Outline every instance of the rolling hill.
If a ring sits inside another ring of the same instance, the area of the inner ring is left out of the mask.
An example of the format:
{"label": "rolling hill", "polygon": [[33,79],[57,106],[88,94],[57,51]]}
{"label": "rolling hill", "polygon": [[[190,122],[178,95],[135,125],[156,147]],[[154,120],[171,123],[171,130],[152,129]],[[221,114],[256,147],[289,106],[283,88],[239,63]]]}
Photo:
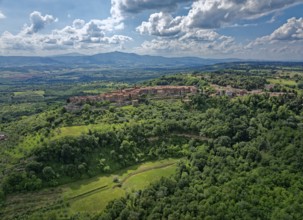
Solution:
{"label": "rolling hill", "polygon": [[48,57],[26,56],[0,56],[0,65],[3,67],[11,67],[34,66],[97,66],[120,67],[132,67],[130,68],[139,67],[143,68],[156,67],[167,68],[174,67],[193,67],[216,64],[217,63],[231,62],[238,61],[237,59],[206,59],[194,57],[171,57],[171,58],[159,56],[141,55],[136,54],[132,53],[114,52],[108,53],[102,53],[93,55],[71,54],[61,55]]}

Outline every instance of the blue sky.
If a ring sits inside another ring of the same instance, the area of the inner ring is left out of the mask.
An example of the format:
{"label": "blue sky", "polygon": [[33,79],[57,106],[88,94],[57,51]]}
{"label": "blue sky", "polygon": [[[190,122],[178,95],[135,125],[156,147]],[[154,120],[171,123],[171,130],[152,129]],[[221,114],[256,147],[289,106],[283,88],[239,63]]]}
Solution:
{"label": "blue sky", "polygon": [[87,1],[77,0],[0,0],[0,55],[50,55],[76,52],[86,54],[92,54],[113,51],[133,52],[140,54],[171,56],[195,56],[207,58],[238,58],[276,60],[303,60],[303,0],[264,0],[260,1],[252,0],[91,0]]}

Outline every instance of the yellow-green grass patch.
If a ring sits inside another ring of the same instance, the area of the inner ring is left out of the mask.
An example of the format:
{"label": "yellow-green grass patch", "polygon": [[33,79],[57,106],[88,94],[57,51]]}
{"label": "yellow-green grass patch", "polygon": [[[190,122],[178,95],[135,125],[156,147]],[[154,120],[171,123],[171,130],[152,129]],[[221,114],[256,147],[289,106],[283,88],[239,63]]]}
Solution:
{"label": "yellow-green grass patch", "polygon": [[[8,154],[17,161],[21,158],[23,158],[25,154],[29,152],[33,149],[37,147],[40,142],[41,144],[41,136],[38,134],[34,135],[31,135],[24,138],[21,143],[18,144],[15,148],[7,150],[6,153]],[[12,160],[11,162],[13,162]]]}
{"label": "yellow-green grass patch", "polygon": [[59,128],[51,132],[50,137],[44,137],[39,134],[39,133],[31,135],[26,136],[15,148],[7,150],[6,153],[16,160],[16,161],[21,158],[27,153],[34,149],[40,145],[41,145],[42,141],[47,142],[51,140],[56,140],[60,139],[64,137],[76,137],[80,136],[89,132],[89,130],[93,131],[97,130],[98,131],[107,131],[111,130],[115,127],[117,129],[118,129],[123,125],[121,124],[117,124],[113,125],[109,124],[89,124],[91,125],[72,126]]}
{"label": "yellow-green grass patch", "polygon": [[[172,175],[175,171],[177,159],[167,159],[162,161],[149,162],[122,170],[109,175],[102,175],[102,176],[87,180],[79,181],[75,183],[69,184],[63,188],[65,200],[69,201],[71,214],[78,212],[99,212],[105,209],[106,205],[112,200],[123,197],[129,191],[143,189],[153,182],[158,180],[162,177],[166,177]],[[114,178],[119,179],[119,183],[114,183]],[[121,183],[121,187],[117,186]]]}
{"label": "yellow-green grass patch", "polygon": [[44,96],[45,92],[46,91],[41,90],[37,90],[33,91],[31,90],[26,91],[14,92],[14,96]]}
{"label": "yellow-green grass patch", "polygon": [[86,125],[74,126],[58,128],[55,132],[54,138],[56,139],[61,138],[67,136],[79,136],[83,134],[87,134],[90,130],[93,131],[95,130],[100,131],[106,131],[111,130],[115,127],[116,128],[118,128],[122,125],[114,125],[102,123],[103,124],[94,124]]}
{"label": "yellow-green grass patch", "polygon": [[[127,192],[143,189],[147,187],[151,183],[158,180],[162,177],[167,177],[174,173],[179,159],[166,159],[161,161],[147,162],[139,165],[135,165],[113,173],[114,174],[102,175],[89,179],[79,181],[50,189],[45,189],[37,192],[23,193],[16,194],[7,198],[5,205],[2,210],[4,219],[13,219],[17,214],[24,215],[29,214],[33,216],[43,210],[47,209],[46,215],[53,212],[70,215],[80,212],[88,212],[92,214],[102,212],[110,201],[125,196]],[[113,182],[114,178],[118,178],[122,187],[117,187],[118,183]],[[61,203],[62,199],[68,203]]]}
{"label": "yellow-green grass patch", "polygon": [[280,79],[268,79],[268,81],[272,84],[278,84],[288,86],[296,86],[297,84],[294,80]]}
{"label": "yellow-green grass patch", "polygon": [[161,177],[165,176],[169,176],[175,173],[176,166],[173,164],[160,168],[158,168],[141,173],[135,175],[131,177],[124,182],[122,186],[124,190],[128,191],[144,189],[145,188],[152,182],[159,180],[160,180]]}

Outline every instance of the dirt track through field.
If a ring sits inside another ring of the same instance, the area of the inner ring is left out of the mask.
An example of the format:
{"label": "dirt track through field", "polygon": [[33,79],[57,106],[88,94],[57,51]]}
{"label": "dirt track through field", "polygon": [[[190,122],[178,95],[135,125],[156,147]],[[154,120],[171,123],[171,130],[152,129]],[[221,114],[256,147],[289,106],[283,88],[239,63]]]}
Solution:
{"label": "dirt track through field", "polygon": [[[34,205],[36,204],[35,202],[31,203],[30,201],[26,201],[27,205],[28,205],[27,208],[23,207],[24,206],[18,207],[14,206],[14,209],[7,209],[7,206],[6,208],[2,214],[6,213],[4,214],[11,216],[12,218],[16,217],[14,213],[18,213],[20,214],[24,212],[25,213],[30,214],[28,213],[33,213],[39,210],[41,210],[47,207],[49,209],[50,209],[59,205],[61,205],[61,203],[56,202],[55,204],[47,205],[43,203],[38,206]],[[121,187],[127,180],[136,175],[142,174],[142,173],[157,169],[165,168],[173,165],[177,163],[175,162],[169,162],[171,163],[162,164],[160,165],[139,170],[129,174],[123,179],[122,179],[120,183],[113,186],[112,188]],[[105,185],[72,197],[68,198],[65,199],[65,202],[72,202],[79,199],[84,198],[97,193],[103,191],[110,189],[110,185]],[[54,191],[50,191],[43,194],[44,195],[54,195]],[[29,196],[25,195],[26,199]]]}
{"label": "dirt track through field", "polygon": [[[164,164],[153,167],[151,167],[144,169],[131,173],[124,178],[119,184],[115,185],[112,187],[113,189],[117,187],[121,187],[123,184],[125,182],[130,178],[134,176],[151,170],[164,168],[167,167],[171,166],[175,164],[175,162],[171,162],[173,163]],[[92,190],[86,192],[75,196],[67,199],[67,201],[71,201],[76,200],[80,198],[86,197],[102,191],[109,189],[109,186],[107,185],[105,185]]]}
{"label": "dirt track through field", "polygon": [[132,173],[127,176],[121,181],[120,182],[120,183],[112,187],[114,188],[118,187],[122,187],[123,183],[124,183],[130,178],[136,175],[152,170],[157,169],[159,169],[171,166],[175,164],[175,162],[171,162],[173,163],[164,164],[153,167],[151,167],[137,171]]}
{"label": "dirt track through field", "polygon": [[75,196],[67,199],[69,201],[74,200],[88,196],[96,193],[107,189],[109,188],[108,185],[104,185],[106,186],[102,186],[92,190],[86,192]]}
{"label": "dirt track through field", "polygon": [[[212,139],[209,138],[204,136],[200,136],[195,134],[187,133],[173,133],[168,137],[174,136],[188,138],[190,138],[202,141],[208,141]],[[159,136],[154,136],[156,137],[149,137],[148,140],[151,141],[155,141],[159,140]]]}

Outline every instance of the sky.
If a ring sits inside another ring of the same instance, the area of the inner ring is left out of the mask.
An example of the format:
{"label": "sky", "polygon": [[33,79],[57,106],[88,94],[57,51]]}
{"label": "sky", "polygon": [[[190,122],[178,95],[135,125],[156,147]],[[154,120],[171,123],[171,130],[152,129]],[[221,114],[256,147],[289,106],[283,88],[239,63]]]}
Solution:
{"label": "sky", "polygon": [[140,54],[159,55],[170,57],[191,56],[206,58],[233,58],[267,60],[290,60],[303,61],[303,0],[85,0],[0,0],[0,55],[7,56],[19,55],[24,56],[30,55],[43,56],[71,53],[93,54],[117,51]]}

